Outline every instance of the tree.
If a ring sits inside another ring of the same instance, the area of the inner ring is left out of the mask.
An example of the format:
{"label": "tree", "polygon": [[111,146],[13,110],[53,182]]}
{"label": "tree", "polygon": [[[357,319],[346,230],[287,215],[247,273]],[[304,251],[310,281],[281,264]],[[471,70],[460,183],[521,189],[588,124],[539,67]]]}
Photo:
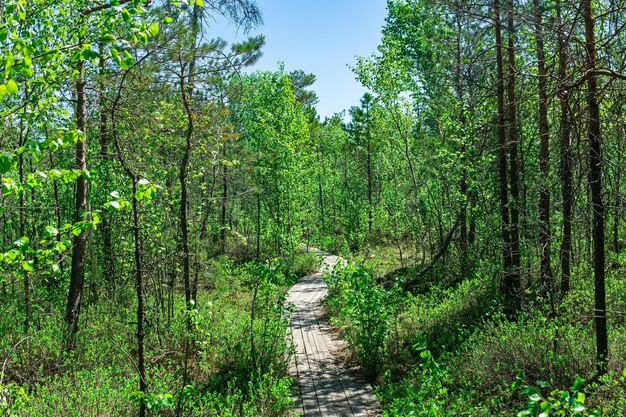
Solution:
{"label": "tree", "polygon": [[512,305],[515,295],[513,272],[512,247],[510,227],[509,204],[508,194],[507,155],[507,147],[505,117],[505,108],[504,65],[502,49],[502,29],[499,0],[494,0],[493,9],[495,25],[497,97],[498,107],[497,115],[498,137],[499,171],[499,180],[501,224],[503,241],[504,289],[509,305]]}
{"label": "tree", "polygon": [[351,108],[350,113],[352,120],[348,127],[353,136],[356,143],[365,148],[366,156],[367,199],[368,234],[371,236],[373,228],[373,183],[372,160],[373,149],[372,136],[372,118],[370,113],[370,109],[373,103],[373,97],[370,93],[365,93],[361,100],[361,106]]}
{"label": "tree", "polygon": [[545,63],[543,24],[542,16],[544,12],[539,0],[534,0],[533,4],[535,15],[535,38],[537,54],[538,82],[538,113],[540,144],[540,168],[542,176],[540,187],[539,216],[540,214],[540,234],[539,238],[541,249],[541,278],[544,291],[548,292],[551,298],[553,294],[553,289],[551,263],[550,200],[549,182],[550,176],[550,165],[549,142],[547,78]]}
{"label": "tree", "polygon": [[605,208],[602,196],[602,151],[600,111],[598,101],[597,75],[595,73],[597,66],[594,17],[591,0],[585,0],[582,5],[585,30],[585,40],[587,80],[588,131],[589,149],[589,182],[592,200],[593,222],[592,232],[593,240],[593,264],[595,292],[594,317],[595,321],[597,361],[599,374],[605,373],[607,368],[606,362],[608,358],[608,343],[606,313],[605,266]]}

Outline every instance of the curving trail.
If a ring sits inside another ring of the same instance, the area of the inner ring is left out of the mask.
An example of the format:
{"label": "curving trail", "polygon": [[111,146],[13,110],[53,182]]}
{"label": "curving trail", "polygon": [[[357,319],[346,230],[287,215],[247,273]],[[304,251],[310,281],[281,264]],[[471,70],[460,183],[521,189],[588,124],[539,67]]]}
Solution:
{"label": "curving trail", "polygon": [[311,248],[324,258],[322,269],[316,273],[302,278],[288,292],[286,301],[295,306],[290,327],[296,352],[295,357],[290,366],[290,373],[298,385],[297,410],[305,417],[368,417],[380,415],[380,407],[373,394],[371,385],[355,381],[346,371],[335,364],[334,354],[339,348],[339,342],[331,338],[329,328],[321,319],[323,314],[320,302],[327,293],[327,287],[322,277],[322,271],[333,267],[341,259],[336,256]]}

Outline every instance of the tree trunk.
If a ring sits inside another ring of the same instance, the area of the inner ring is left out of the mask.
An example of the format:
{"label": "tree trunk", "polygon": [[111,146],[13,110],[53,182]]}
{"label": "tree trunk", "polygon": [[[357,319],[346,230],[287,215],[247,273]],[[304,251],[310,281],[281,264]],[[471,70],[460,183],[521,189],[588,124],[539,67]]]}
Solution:
{"label": "tree trunk", "polygon": [[373,188],[372,171],[372,161],[371,138],[370,128],[368,124],[367,129],[367,185],[368,207],[368,232],[371,237],[373,226],[373,213],[372,192]]}
{"label": "tree trunk", "polygon": [[[143,265],[141,255],[141,240],[140,231],[139,202],[133,197],[132,201],[133,215],[133,226],[135,246],[134,251],[135,270],[136,280],[137,309],[136,313],[137,321],[137,353],[138,361],[137,365],[139,376],[139,390],[147,395],[147,385],[145,367],[144,338],[145,333],[144,324],[144,294]],[[146,417],[146,405],[145,401],[140,401],[139,417]],[[137,176],[132,174],[133,192],[133,196],[137,195]]]}
{"label": "tree trunk", "polygon": [[498,130],[499,180],[501,225],[503,242],[503,252],[504,282],[503,289],[505,297],[509,300],[512,293],[511,258],[511,242],[510,238],[508,200],[507,150],[505,124],[504,83],[503,57],[502,48],[502,25],[501,21],[499,0],[494,0],[493,4],[495,25],[496,56],[497,86],[497,108],[498,120],[497,122]]}
{"label": "tree trunk", "polygon": [[467,215],[468,188],[467,181],[467,171],[465,164],[467,149],[465,143],[465,124],[466,122],[464,108],[464,97],[462,83],[462,64],[461,41],[462,28],[459,15],[460,11],[457,10],[456,21],[457,28],[456,41],[456,56],[455,79],[455,89],[459,106],[459,119],[462,131],[460,136],[463,143],[461,149],[462,156],[461,179],[459,183],[460,192],[463,199],[460,211],[460,235],[461,277],[465,277],[468,273],[468,257],[467,248],[468,244]]}
{"label": "tree trunk", "polygon": [[[225,252],[226,248],[226,220],[227,208],[228,186],[228,167],[226,163],[223,164],[222,179],[222,197],[221,214],[220,225],[221,229],[220,232],[220,236],[222,248],[222,252]],[[223,153],[224,160],[226,160],[226,147],[224,144]]]}
{"label": "tree trunk", "polygon": [[592,230],[593,246],[593,263],[595,290],[595,302],[594,309],[597,355],[597,370],[599,374],[603,374],[607,371],[608,345],[606,310],[605,279],[605,209],[602,197],[602,165],[600,112],[598,101],[597,74],[596,74],[595,25],[591,0],[583,0],[583,16],[585,24],[585,47],[587,55],[587,68],[588,74],[587,83],[588,127],[589,153],[589,181],[592,201],[593,215],[593,226]]}
{"label": "tree trunk", "polygon": [[521,260],[519,226],[520,199],[519,184],[518,153],[518,144],[519,140],[517,116],[516,90],[516,79],[517,73],[515,59],[515,32],[513,13],[513,0],[508,0],[508,60],[509,68],[507,88],[508,90],[508,122],[509,126],[510,190],[511,195],[510,208],[511,217],[510,222],[511,246],[511,296],[512,306],[515,310],[519,307],[520,287],[520,272]]}
{"label": "tree trunk", "polygon": [[535,12],[535,33],[537,53],[539,110],[540,158],[540,171],[541,175],[539,207],[540,227],[540,234],[539,238],[541,249],[541,255],[540,266],[542,286],[542,292],[552,294],[553,287],[552,282],[551,259],[550,204],[550,198],[549,183],[550,179],[549,150],[549,134],[547,100],[547,77],[545,65],[545,61],[542,19],[543,10],[539,0],[533,0]]}
{"label": "tree trunk", "polygon": [[[617,132],[616,144],[617,152],[616,151],[617,161],[615,165],[615,197],[613,227],[613,247],[615,255],[621,253],[621,245],[619,239],[619,232],[621,220],[621,196],[622,180],[623,158],[622,159],[623,147],[624,129],[622,125],[616,126]],[[619,102],[620,100],[618,111],[616,117],[617,120],[622,120],[622,98],[620,95]]]}
{"label": "tree trunk", "polygon": [[561,0],[557,0],[556,4],[557,24],[559,28],[558,33],[559,65],[558,73],[559,81],[559,89],[558,93],[561,111],[560,118],[561,165],[561,174],[563,209],[563,221],[562,225],[563,233],[562,241],[560,249],[561,263],[561,293],[564,294],[568,292],[570,287],[570,268],[572,248],[572,209],[574,204],[572,170],[572,155],[570,139],[571,135],[571,129],[569,115],[569,92],[565,85],[567,74],[567,51],[566,53],[567,42],[562,27],[561,4]]}
{"label": "tree trunk", "polygon": [[[137,308],[136,312],[137,328],[136,336],[137,346],[137,367],[139,379],[139,389],[145,396],[147,393],[147,384],[145,368],[145,348],[144,344],[145,330],[144,318],[145,314],[144,300],[145,286],[143,277],[142,244],[140,230],[140,223],[139,202],[137,198],[138,186],[138,176],[132,170],[123,155],[117,140],[117,134],[114,141],[119,160],[125,171],[132,181],[132,189],[133,195],[132,200],[133,222],[134,252],[135,276],[135,285],[137,301]],[[145,398],[144,396],[139,403],[139,417],[145,417],[147,412]],[[112,122],[115,130],[115,116],[112,116]]]}
{"label": "tree trunk", "polygon": [[[188,167],[190,158],[192,135],[193,137],[194,124],[192,111],[190,102],[191,98],[189,95],[190,91],[185,81],[185,75],[181,74],[180,84],[181,94],[184,110],[187,117],[187,126],[185,134],[185,145],[179,172],[179,182],[181,191],[180,200],[180,213],[179,226],[181,234],[182,266],[183,279],[185,291],[186,308],[190,308],[191,297],[190,272],[191,257],[189,240],[188,223]],[[190,323],[188,319],[188,327]]]}
{"label": "tree trunk", "polygon": [[[105,96],[105,62],[102,42],[99,46],[102,57],[99,60],[99,82],[98,101],[99,123],[100,156],[102,161],[105,188],[111,182],[111,171],[110,139],[108,129],[108,119]],[[112,282],[115,275],[112,245],[112,229],[111,225],[110,214],[105,211],[101,212],[101,223],[100,232],[102,237],[104,277],[106,281]]]}
{"label": "tree trunk", "polygon": [[[60,201],[59,191],[58,184],[58,179],[52,180],[53,188],[55,207],[56,226],[57,230],[61,230],[62,226],[62,219]],[[58,261],[59,268],[62,273],[64,269],[63,254],[59,254]],[[51,150],[49,154],[50,166],[53,167],[54,165],[53,154]],[[56,237],[57,243],[60,243],[62,240],[62,236],[59,232]],[[49,295],[51,295],[52,278],[50,279],[48,285],[49,291]]]}
{"label": "tree trunk", "polygon": [[[30,321],[32,310],[30,294],[31,292],[30,276],[29,272],[22,268],[23,279],[25,315],[23,326],[24,334],[28,334],[30,327]],[[20,238],[26,236],[26,223],[25,200],[25,193],[24,191],[19,194],[19,228]],[[18,162],[19,177],[21,186],[25,187],[24,168],[24,155],[23,153],[19,155]],[[23,137],[23,131],[20,129],[20,137]],[[19,142],[23,142],[21,138]]]}
{"label": "tree trunk", "polygon": [[[66,309],[65,319],[67,327],[65,337],[65,350],[70,351],[73,347],[75,334],[78,330],[78,322],[81,309],[85,264],[85,256],[87,237],[87,231],[83,228],[78,235],[74,236],[72,249],[70,283]],[[76,82],[76,118],[77,128],[82,134],[82,139],[76,143],[76,169],[86,171],[86,148],[87,144],[86,131],[86,87],[84,75],[84,60],[78,64],[78,78]],[[87,181],[85,176],[81,175],[76,180],[74,223],[82,221],[87,209]]]}

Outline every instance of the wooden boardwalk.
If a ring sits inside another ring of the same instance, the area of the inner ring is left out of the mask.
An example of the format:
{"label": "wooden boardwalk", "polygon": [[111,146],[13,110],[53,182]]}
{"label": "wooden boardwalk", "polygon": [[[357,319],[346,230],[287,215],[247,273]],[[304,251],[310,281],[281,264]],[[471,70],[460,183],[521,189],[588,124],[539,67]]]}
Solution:
{"label": "wooden boardwalk", "polygon": [[[331,338],[328,326],[320,319],[323,315],[320,302],[327,292],[327,287],[322,277],[322,271],[300,279],[287,294],[287,302],[295,305],[291,326],[291,332],[296,350],[296,354],[289,370],[298,386],[297,410],[305,417],[368,417],[380,415],[380,408],[372,392],[372,387],[368,384],[355,381],[346,371],[336,365],[333,354],[339,349],[339,342]],[[333,267],[338,261],[338,257],[317,251],[324,259],[322,270]]]}

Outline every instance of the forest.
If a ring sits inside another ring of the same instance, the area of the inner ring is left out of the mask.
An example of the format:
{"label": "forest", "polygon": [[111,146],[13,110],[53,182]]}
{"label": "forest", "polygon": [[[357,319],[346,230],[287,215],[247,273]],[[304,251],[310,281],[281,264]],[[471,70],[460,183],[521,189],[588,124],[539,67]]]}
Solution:
{"label": "forest", "polygon": [[322,302],[323,320],[345,344],[337,359],[355,379],[368,383],[380,405],[380,416],[626,416],[626,0],[389,0],[377,51],[355,58],[350,69],[368,92],[350,108],[322,120],[316,109],[315,75],[302,70],[259,71],[253,68],[265,50],[263,35],[232,44],[211,35],[211,19],[223,18],[245,31],[263,27],[262,0],[0,0],[0,416],[301,416],[296,380],[289,370],[297,349],[289,335],[294,306],[285,301],[290,287],[322,266],[322,259],[309,245],[346,259],[323,273],[328,292]]}

